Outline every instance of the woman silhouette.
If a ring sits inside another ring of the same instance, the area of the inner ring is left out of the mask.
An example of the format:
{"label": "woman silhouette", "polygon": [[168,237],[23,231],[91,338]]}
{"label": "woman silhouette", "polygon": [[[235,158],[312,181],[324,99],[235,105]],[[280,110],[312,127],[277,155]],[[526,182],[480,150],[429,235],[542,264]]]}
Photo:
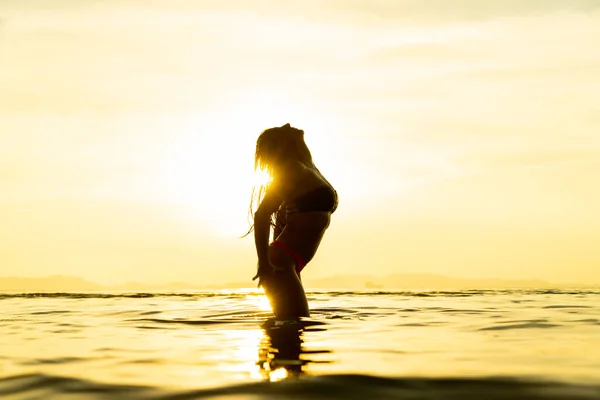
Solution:
{"label": "woman silhouette", "polygon": [[[253,190],[250,206],[250,214],[254,222],[247,235],[254,230],[255,244],[258,257],[258,270],[253,280],[258,279],[258,287],[263,287],[271,305],[274,314],[277,319],[293,319],[309,316],[309,307],[300,278],[300,273],[308,262],[312,260],[329,225],[332,213],[336,210],[338,203],[337,192],[318,170],[313,162],[311,154],[304,140],[304,132],[287,124],[280,127],[271,128],[262,132],[257,140],[255,156],[255,170],[267,171],[271,177],[270,182]],[[273,241],[269,244],[271,225],[273,229]],[[259,203],[257,211],[252,210],[255,202]]]}

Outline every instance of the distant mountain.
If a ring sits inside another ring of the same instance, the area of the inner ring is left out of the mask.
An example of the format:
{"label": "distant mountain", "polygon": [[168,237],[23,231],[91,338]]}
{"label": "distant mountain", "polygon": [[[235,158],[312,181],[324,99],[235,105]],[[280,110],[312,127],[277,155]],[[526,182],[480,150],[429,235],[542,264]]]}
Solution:
{"label": "distant mountain", "polygon": [[12,277],[0,278],[0,291],[31,292],[72,292],[95,291],[164,291],[187,290],[198,290],[203,287],[178,282],[154,285],[130,282],[119,285],[109,286],[105,286],[90,282],[81,278],[69,276],[55,275],[55,276],[35,278],[20,278]]}
{"label": "distant mountain", "polygon": [[[458,278],[433,274],[394,274],[381,277],[356,274],[358,275],[339,275],[318,279],[303,279],[305,286],[308,290],[318,289],[367,290],[431,290],[472,289],[527,288],[600,288],[600,285],[564,284],[553,283],[542,280],[477,279]],[[0,291],[31,292],[76,292],[99,291],[127,291],[131,292],[150,291],[218,290],[223,289],[255,288],[256,283],[249,280],[244,282],[234,282],[218,285],[197,285],[186,283],[174,282],[157,285],[130,282],[119,285],[105,286],[90,282],[81,278],[69,276],[56,275],[47,277],[33,278],[26,278],[10,277],[0,278]]]}
{"label": "distant mountain", "polygon": [[117,291],[176,291],[195,290],[199,290],[206,289],[206,287],[197,285],[187,284],[189,283],[173,282],[156,285],[145,284],[136,282],[128,282],[120,285],[106,286],[105,289]]}
{"label": "distant mountain", "polygon": [[492,289],[507,288],[549,288],[572,287],[585,287],[586,285],[569,283],[565,284],[552,283],[544,280],[522,280],[500,279],[475,279],[459,278],[433,274],[418,274],[396,274],[379,277],[367,275],[340,275],[306,281],[306,285],[311,288],[346,289],[393,289],[414,290],[433,289],[437,290],[460,289],[483,289],[488,288]]}
{"label": "distant mountain", "polygon": [[0,278],[0,291],[36,292],[61,292],[84,291],[89,291],[102,290],[104,287],[77,277],[56,275],[55,276],[36,278],[28,278],[10,277]]}

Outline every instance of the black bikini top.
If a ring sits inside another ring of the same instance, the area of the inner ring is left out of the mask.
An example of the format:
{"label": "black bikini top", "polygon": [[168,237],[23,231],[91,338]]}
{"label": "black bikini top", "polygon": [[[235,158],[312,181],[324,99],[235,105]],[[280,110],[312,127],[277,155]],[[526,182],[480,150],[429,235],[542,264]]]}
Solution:
{"label": "black bikini top", "polygon": [[328,186],[322,186],[296,197],[286,208],[287,213],[316,212],[329,212],[333,213],[337,209],[338,203],[338,196],[335,190]]}

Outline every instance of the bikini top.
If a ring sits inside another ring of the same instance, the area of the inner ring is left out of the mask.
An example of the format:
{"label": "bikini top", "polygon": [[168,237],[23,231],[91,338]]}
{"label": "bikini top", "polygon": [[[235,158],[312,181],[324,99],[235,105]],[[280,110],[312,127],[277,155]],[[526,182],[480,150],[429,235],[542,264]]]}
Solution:
{"label": "bikini top", "polygon": [[322,186],[296,197],[286,208],[286,212],[289,213],[314,212],[329,212],[333,213],[337,209],[338,203],[338,196],[336,191],[329,186]]}

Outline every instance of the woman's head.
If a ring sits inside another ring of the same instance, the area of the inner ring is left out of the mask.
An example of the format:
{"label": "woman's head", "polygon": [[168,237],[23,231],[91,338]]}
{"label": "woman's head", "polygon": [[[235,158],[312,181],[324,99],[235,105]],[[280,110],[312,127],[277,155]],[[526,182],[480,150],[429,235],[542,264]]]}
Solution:
{"label": "woman's head", "polygon": [[272,174],[283,161],[293,159],[303,161],[310,160],[310,153],[304,141],[304,131],[291,127],[289,123],[279,127],[270,128],[263,131],[258,138],[256,143],[255,160],[255,169],[260,169],[265,170]]}

